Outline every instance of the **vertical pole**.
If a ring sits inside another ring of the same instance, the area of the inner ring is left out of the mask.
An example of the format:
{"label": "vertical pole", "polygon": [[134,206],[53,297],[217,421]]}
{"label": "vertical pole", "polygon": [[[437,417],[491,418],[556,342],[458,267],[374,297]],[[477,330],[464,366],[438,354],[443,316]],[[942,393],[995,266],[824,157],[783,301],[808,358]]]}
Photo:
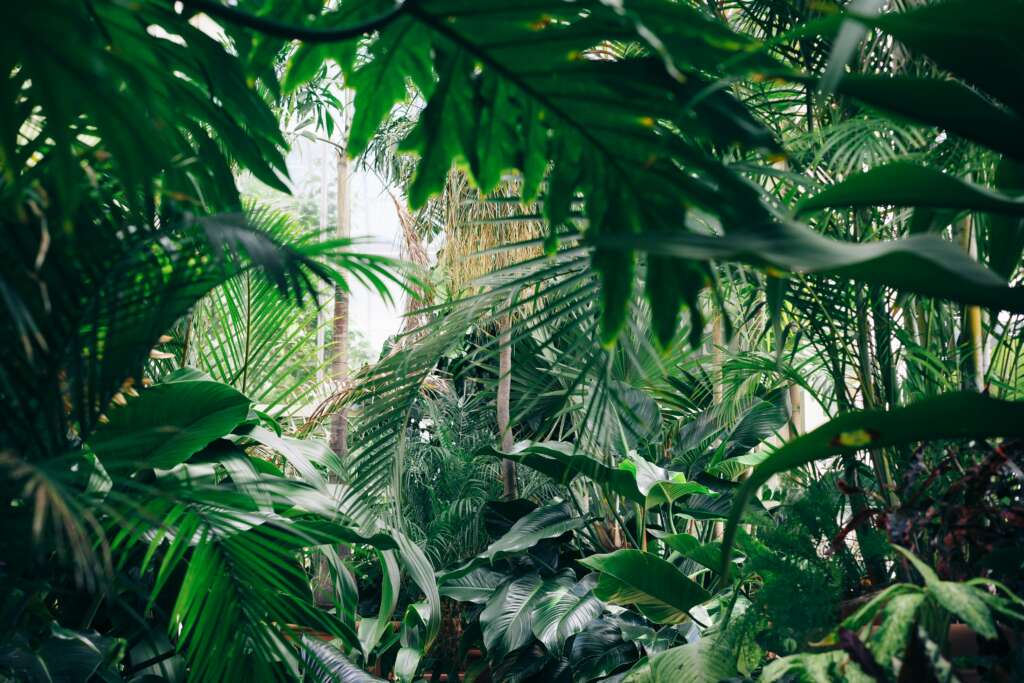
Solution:
{"label": "vertical pole", "polygon": [[[510,399],[512,364],[511,325],[509,318],[505,317],[500,324],[499,339],[499,373],[496,402],[497,424],[500,436],[501,449],[506,452],[513,447],[513,436],[510,424]],[[501,461],[501,475],[503,487],[503,495],[506,500],[514,499],[518,495],[515,465],[513,461],[506,458]]]}

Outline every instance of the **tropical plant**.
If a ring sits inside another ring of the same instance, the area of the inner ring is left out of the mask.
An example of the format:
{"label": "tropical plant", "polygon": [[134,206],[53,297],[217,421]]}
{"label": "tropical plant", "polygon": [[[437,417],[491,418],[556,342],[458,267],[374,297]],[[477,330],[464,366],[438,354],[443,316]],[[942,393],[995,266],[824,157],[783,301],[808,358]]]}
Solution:
{"label": "tropical plant", "polygon": [[[946,638],[952,622],[1003,652],[985,672],[1020,674],[1005,652],[1019,642],[1021,489],[1020,259],[1024,250],[1024,103],[1019,85],[1022,0],[711,1],[419,0],[46,2],[0,8],[7,95],[0,120],[0,218],[9,248],[0,257],[3,304],[0,391],[7,420],[0,438],[5,525],[0,673],[25,677],[374,680],[367,668],[410,682],[428,668],[454,676],[464,663],[432,659],[443,594],[460,602],[466,642],[484,649],[480,665],[499,680],[950,679],[965,667]],[[323,317],[308,307],[322,282],[340,289],[359,278],[382,293],[404,280],[393,263],[352,253],[350,240],[323,240],[286,217],[242,205],[235,176],[246,172],[274,191],[287,192],[286,140],[317,131],[381,175],[414,211],[402,227],[445,239],[434,301],[415,305],[400,337],[349,386],[321,389]],[[353,544],[376,585],[356,585],[336,544]],[[330,421],[336,454],[306,436]],[[824,412],[820,427],[804,429],[806,407]]]}

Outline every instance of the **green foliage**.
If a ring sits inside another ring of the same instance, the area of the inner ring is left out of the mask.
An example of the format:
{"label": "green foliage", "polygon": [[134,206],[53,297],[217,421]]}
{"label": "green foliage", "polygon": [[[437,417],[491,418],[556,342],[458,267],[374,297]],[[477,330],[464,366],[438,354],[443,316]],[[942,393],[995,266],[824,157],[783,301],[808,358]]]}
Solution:
{"label": "green foliage", "polygon": [[140,398],[112,411],[108,423],[99,429],[88,441],[90,449],[95,452],[108,471],[145,468],[171,469],[235,428],[248,416],[250,400],[240,393],[225,385],[211,381],[177,381],[159,384],[144,392]]}
{"label": "green foliage", "polygon": [[597,597],[614,604],[634,604],[647,618],[656,623],[679,623],[689,618],[689,609],[710,599],[710,594],[667,562],[654,555],[637,550],[624,549],[608,555],[594,555],[583,559],[582,564],[599,572],[601,577],[594,593]]}
{"label": "green foliage", "polygon": [[480,509],[487,501],[500,497],[501,490],[496,468],[489,462],[476,456],[476,450],[493,439],[491,410],[484,393],[455,395],[446,392],[435,398],[422,398],[411,420],[403,466],[402,509],[404,523],[436,566],[456,563],[477,554],[487,546],[487,537],[480,520]]}
{"label": "green foliage", "polygon": [[964,392],[947,394],[933,399],[925,399],[909,406],[886,412],[852,412],[842,415],[810,433],[792,441],[778,450],[756,468],[737,493],[735,503],[725,530],[723,545],[725,552],[722,570],[727,570],[728,554],[745,504],[757,489],[774,475],[832,455],[853,453],[867,446],[880,447],[905,444],[925,440],[996,436],[1020,436],[1024,407],[1020,404]]}
{"label": "green foliage", "polygon": [[[889,559],[871,523],[896,527],[928,486],[949,486],[946,470],[914,474],[919,442],[1021,436],[1019,321],[1024,103],[1019,85],[1022,2],[1007,0],[845,4],[841,11],[785,0],[748,2],[427,0],[315,3],[200,0],[85,3],[51,0],[0,10],[5,97],[0,109],[0,300],[0,394],[6,421],[0,437],[0,498],[6,511],[0,558],[0,675],[31,679],[376,680],[362,669],[390,665],[400,681],[415,680],[440,629],[441,595],[464,602],[465,645],[482,646],[496,680],[706,680],[755,675],[771,653],[791,655],[764,665],[762,679],[949,680],[957,672],[945,636],[952,619],[992,642],[1020,624],[1022,600],[993,578],[951,579],[941,551],[924,561],[899,547]],[[355,278],[383,294],[401,280],[393,263],[303,231],[282,217],[240,206],[236,172],[287,192],[283,121],[307,115],[331,137],[335,64],[355,96],[346,152],[381,154],[366,165],[395,167],[408,202],[451,237],[467,226],[499,230],[495,251],[526,255],[467,285],[467,296],[421,312],[426,321],[317,414],[359,405],[345,462],[320,443],[284,433],[303,413],[324,360],[306,339],[317,334],[316,280],[344,288]],[[957,485],[978,486],[960,524],[1018,514],[1021,491],[1008,441],[979,443],[996,454]],[[512,453],[497,451],[490,417],[500,353],[512,353]],[[802,436],[789,402],[791,385],[812,393],[832,419]],[[496,502],[496,459],[520,463],[525,501]],[[451,395],[424,397],[442,365],[451,372]],[[356,546],[363,592],[339,555],[337,545]],[[900,537],[934,551],[933,530],[908,526]],[[869,584],[879,592],[845,619],[837,613]],[[899,476],[928,484],[900,489]],[[404,605],[400,634],[390,622]]]}

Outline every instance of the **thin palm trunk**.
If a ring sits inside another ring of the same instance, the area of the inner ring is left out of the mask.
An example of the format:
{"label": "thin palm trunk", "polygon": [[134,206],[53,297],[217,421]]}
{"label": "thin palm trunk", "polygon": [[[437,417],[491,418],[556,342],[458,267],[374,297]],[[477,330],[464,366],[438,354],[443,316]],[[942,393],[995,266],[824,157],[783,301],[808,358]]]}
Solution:
{"label": "thin palm trunk", "polygon": [[[339,286],[335,286],[331,344],[328,350],[331,359],[330,370],[331,394],[340,394],[348,380],[349,372],[348,364],[349,294]],[[351,236],[351,217],[349,197],[350,175],[350,163],[345,150],[338,150],[336,154],[337,185],[336,214],[336,238],[345,239]],[[347,457],[348,411],[344,402],[331,417],[329,435],[329,447],[343,459]],[[334,578],[329,562],[325,556],[320,558],[317,574],[318,593],[315,598],[320,606],[329,606],[336,600]],[[337,547],[338,556],[345,557],[351,553],[347,545],[342,544]],[[330,474],[331,483],[337,483],[337,475]]]}
{"label": "thin palm trunk", "polygon": [[[334,292],[334,307],[332,329],[331,360],[331,379],[336,392],[341,390],[348,381],[349,373],[348,360],[349,352],[349,295],[343,288],[336,286]],[[340,151],[336,154],[337,174],[337,238],[346,239],[351,236],[351,218],[349,196],[350,164],[346,152]],[[343,406],[331,417],[329,444],[332,450],[343,458],[347,456],[347,443],[348,421],[347,407]]]}
{"label": "thin palm trunk", "polygon": [[[512,368],[512,352],[510,328],[511,322],[506,318],[501,324],[499,339],[499,375],[496,402],[497,423],[500,435],[501,450],[507,451],[513,447],[513,436],[510,423],[510,399]],[[508,501],[518,496],[516,471],[514,462],[508,459],[503,459],[501,465],[501,475],[503,487],[503,495]]]}
{"label": "thin palm trunk", "polygon": [[[984,347],[985,343],[982,322],[982,315],[980,307],[976,305],[962,306],[961,323],[960,363],[962,370],[962,385],[965,390],[984,391]],[[972,217],[968,214],[959,227],[959,238],[961,245],[968,254],[974,255],[973,242],[973,226]]]}

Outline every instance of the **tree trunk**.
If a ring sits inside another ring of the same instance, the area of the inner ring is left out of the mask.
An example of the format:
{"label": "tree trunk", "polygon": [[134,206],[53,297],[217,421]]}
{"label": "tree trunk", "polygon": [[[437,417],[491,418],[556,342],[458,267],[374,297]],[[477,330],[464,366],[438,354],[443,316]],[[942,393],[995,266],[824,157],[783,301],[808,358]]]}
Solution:
{"label": "tree trunk", "polygon": [[790,416],[787,426],[789,439],[795,439],[805,432],[805,419],[804,392],[802,387],[796,384],[790,384],[788,388],[791,409]]}
{"label": "tree trunk", "polygon": [[[513,444],[513,438],[510,422],[510,398],[512,363],[512,353],[510,327],[510,321],[506,318],[500,323],[499,344],[499,375],[496,402],[497,423],[500,436],[501,450],[506,451],[510,450]],[[518,492],[515,463],[508,459],[503,459],[501,465],[501,475],[503,487],[503,495],[506,500],[517,498]]]}
{"label": "tree trunk", "polygon": [[[336,286],[334,290],[334,298],[331,345],[328,351],[330,359],[330,393],[335,394],[343,390],[348,381],[348,355],[349,297],[347,292]],[[342,149],[336,153],[337,185],[337,196],[336,237],[344,239],[351,236],[351,219],[349,197],[350,164],[347,155]],[[314,598],[320,607],[330,607],[340,596],[335,595],[335,586],[331,568],[325,555],[319,560]],[[346,405],[341,407],[330,417],[329,446],[340,458],[345,459],[347,455],[348,414]],[[340,543],[337,547],[338,556],[345,557],[351,554],[348,546]],[[337,474],[331,473],[328,478],[330,483],[338,483]]]}
{"label": "tree trunk", "polygon": [[[978,305],[967,305],[962,308],[961,327],[961,350],[960,365],[962,369],[962,387],[967,390],[984,391],[984,378],[985,368],[984,349],[985,343],[982,322],[982,312]],[[959,227],[958,237],[962,247],[970,255],[974,255],[973,225],[972,217],[968,214]]]}
{"label": "tree trunk", "polygon": [[713,400],[716,405],[722,403],[724,396],[724,384],[723,367],[725,358],[723,349],[726,342],[724,334],[724,330],[721,318],[724,312],[713,312],[712,329],[713,385]]}
{"label": "tree trunk", "polygon": [[[332,330],[331,359],[331,369],[330,378],[335,391],[343,390],[348,381],[349,373],[348,361],[349,295],[341,286],[336,286],[334,292],[334,306]],[[337,179],[337,238],[346,239],[351,236],[351,219],[349,195],[350,164],[347,155],[343,150],[336,153]],[[331,418],[329,442],[330,448],[342,458],[347,457],[347,434],[348,430],[347,407],[342,406]]]}
{"label": "tree trunk", "polygon": [[[326,372],[328,357],[326,328],[328,323],[328,316],[334,313],[327,308],[331,292],[330,288],[322,281],[317,279],[317,296],[318,312],[317,316],[316,341],[318,367],[317,374],[317,382],[319,386],[324,387],[327,381]],[[329,215],[328,198],[328,182],[330,162],[332,153],[331,148],[325,143],[322,148],[319,207],[318,216],[319,238],[321,242],[328,240]]]}

